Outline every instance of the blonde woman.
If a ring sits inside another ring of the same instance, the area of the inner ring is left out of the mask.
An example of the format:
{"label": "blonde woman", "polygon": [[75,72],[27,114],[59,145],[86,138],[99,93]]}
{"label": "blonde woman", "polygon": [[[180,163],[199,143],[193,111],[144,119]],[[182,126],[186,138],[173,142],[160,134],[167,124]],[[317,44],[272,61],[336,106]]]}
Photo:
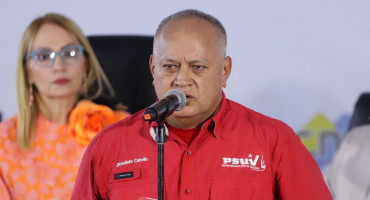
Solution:
{"label": "blonde woman", "polygon": [[0,199],[69,199],[73,189],[76,176],[82,156],[91,139],[104,127],[130,115],[124,111],[114,111],[105,106],[94,104],[91,100],[102,94],[104,84],[113,96],[113,90],[102,69],[86,37],[77,25],[70,19],[62,15],[54,13],[50,13],[34,20],[25,31],[21,42],[17,65],[17,88],[18,114],[0,124]]}

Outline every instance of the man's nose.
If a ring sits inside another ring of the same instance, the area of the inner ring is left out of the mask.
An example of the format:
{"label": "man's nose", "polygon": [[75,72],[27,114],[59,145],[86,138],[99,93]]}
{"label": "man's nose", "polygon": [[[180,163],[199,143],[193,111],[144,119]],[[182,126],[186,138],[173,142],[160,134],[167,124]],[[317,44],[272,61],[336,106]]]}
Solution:
{"label": "man's nose", "polygon": [[192,83],[192,78],[193,74],[190,68],[191,67],[185,66],[181,67],[177,74],[174,84],[176,85],[174,86],[181,87],[190,86]]}

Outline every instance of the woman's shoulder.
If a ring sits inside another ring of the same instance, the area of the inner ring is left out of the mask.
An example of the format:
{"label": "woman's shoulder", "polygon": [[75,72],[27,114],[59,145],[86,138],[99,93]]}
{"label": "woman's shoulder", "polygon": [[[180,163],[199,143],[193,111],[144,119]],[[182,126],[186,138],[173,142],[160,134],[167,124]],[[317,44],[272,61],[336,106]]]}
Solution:
{"label": "woman's shoulder", "polygon": [[0,138],[4,138],[15,137],[17,126],[17,115],[15,115],[5,120],[0,123]]}

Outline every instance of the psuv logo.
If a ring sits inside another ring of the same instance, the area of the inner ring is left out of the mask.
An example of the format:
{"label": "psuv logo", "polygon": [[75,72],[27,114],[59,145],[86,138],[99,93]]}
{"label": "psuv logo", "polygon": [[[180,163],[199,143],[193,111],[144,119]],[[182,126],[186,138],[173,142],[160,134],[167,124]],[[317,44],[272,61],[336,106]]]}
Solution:
{"label": "psuv logo", "polygon": [[222,160],[222,167],[236,167],[234,168],[241,167],[246,167],[252,169],[250,170],[259,171],[264,171],[266,167],[265,161],[263,158],[263,154],[262,156],[249,154],[248,157],[249,158],[237,158],[223,157]]}

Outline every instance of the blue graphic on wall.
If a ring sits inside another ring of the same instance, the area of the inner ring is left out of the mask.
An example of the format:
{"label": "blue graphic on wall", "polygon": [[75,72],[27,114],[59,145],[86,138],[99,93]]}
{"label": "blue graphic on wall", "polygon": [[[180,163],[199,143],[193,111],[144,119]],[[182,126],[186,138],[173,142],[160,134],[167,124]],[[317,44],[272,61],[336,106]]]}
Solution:
{"label": "blue graphic on wall", "polygon": [[324,171],[325,169],[331,161],[337,149],[339,148],[341,140],[343,139],[347,131],[350,118],[350,115],[344,114],[333,124],[323,113],[317,113],[314,117],[303,129],[297,132],[298,136],[300,137],[302,142],[307,148],[311,153],[316,161],[321,170]]}

